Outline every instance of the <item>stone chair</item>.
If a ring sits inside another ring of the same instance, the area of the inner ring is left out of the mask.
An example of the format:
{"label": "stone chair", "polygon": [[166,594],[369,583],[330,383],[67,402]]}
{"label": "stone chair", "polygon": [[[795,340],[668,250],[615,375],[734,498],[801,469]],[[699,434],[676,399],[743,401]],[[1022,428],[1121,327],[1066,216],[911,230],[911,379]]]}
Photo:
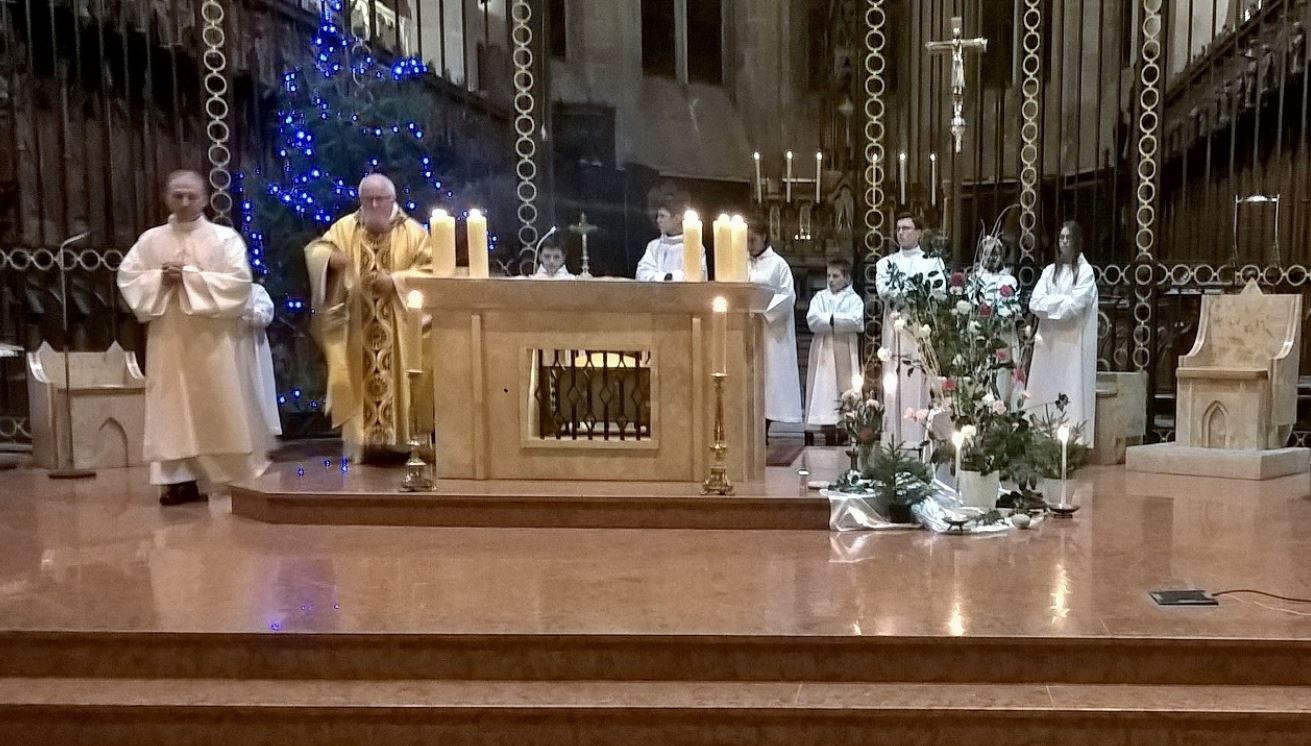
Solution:
{"label": "stone chair", "polygon": [[1089,463],[1097,465],[1112,465],[1124,463],[1127,447],[1141,444],[1146,433],[1147,419],[1147,375],[1146,371],[1126,372],[1108,372],[1098,371],[1096,384],[1095,435],[1093,447],[1089,456]]}
{"label": "stone chair", "polygon": [[1301,295],[1263,293],[1252,280],[1241,293],[1230,295],[1206,295],[1202,300],[1198,335],[1191,351],[1180,359],[1177,374],[1176,442],[1181,446],[1241,450],[1277,449],[1286,446],[1296,419],[1297,390],[1301,327]]}
{"label": "stone chair", "polygon": [[[103,352],[74,352],[69,354],[75,468],[108,468],[141,465],[144,431],[145,379],[138,365],[135,354],[124,350],[116,342]],[[32,456],[36,465],[47,468],[67,465],[65,422],[64,355],[43,342],[38,351],[27,353],[28,392],[33,441]]]}

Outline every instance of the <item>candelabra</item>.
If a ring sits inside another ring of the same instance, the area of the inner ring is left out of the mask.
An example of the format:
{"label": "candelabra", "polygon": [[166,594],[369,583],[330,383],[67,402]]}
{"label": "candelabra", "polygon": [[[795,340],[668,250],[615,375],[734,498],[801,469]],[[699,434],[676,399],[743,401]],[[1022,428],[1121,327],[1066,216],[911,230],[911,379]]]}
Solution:
{"label": "candelabra", "polygon": [[727,374],[723,372],[712,373],[715,391],[715,405],[714,442],[711,448],[713,458],[709,473],[702,486],[702,494],[733,495],[734,489],[727,476],[727,464],[725,458],[727,447],[725,440],[723,404],[723,387]]}
{"label": "candelabra", "polygon": [[409,417],[410,423],[409,456],[404,466],[404,475],[400,490],[407,492],[432,491],[435,487],[432,466],[425,461],[421,453],[423,442],[418,421],[414,416],[413,395],[422,372],[418,370],[407,370],[410,396]]}

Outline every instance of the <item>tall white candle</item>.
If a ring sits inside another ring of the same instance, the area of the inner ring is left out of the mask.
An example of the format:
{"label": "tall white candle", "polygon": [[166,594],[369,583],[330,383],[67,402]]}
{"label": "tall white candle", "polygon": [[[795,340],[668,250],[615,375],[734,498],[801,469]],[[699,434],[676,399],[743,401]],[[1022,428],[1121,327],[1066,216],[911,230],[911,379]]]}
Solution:
{"label": "tall white candle", "polygon": [[466,226],[469,257],[469,277],[475,279],[485,279],[489,277],[489,261],[488,252],[487,221],[479,209],[471,209],[466,220]]}
{"label": "tall white candle", "polygon": [[717,373],[726,373],[727,341],[726,321],[727,317],[727,301],[724,297],[720,296],[714,299],[712,303],[713,316],[712,339],[713,370]]}
{"label": "tall white candle", "polygon": [[815,156],[815,201],[817,205],[821,199],[821,184],[822,162],[823,157],[821,151],[816,151]]}
{"label": "tall white candle", "polygon": [[731,282],[736,281],[735,275],[734,248],[732,241],[731,220],[727,214],[720,214],[713,223],[714,261],[716,281],[723,282]]}
{"label": "tall white candle", "polygon": [[455,247],[455,219],[444,210],[436,208],[432,213],[429,225],[431,239],[433,247],[433,274],[438,277],[454,277],[456,264]]}
{"label": "tall white candle", "polygon": [[732,275],[735,282],[745,282],[749,280],[748,259],[749,254],[748,247],[748,226],[742,215],[733,215],[730,225],[732,253],[731,254]]}
{"label": "tall white candle", "polygon": [[684,215],[683,222],[683,280],[691,282],[699,282],[705,279],[702,275],[701,268],[702,237],[703,229],[702,223],[695,211],[687,210]]}
{"label": "tall white candle", "polygon": [[907,156],[905,152],[901,152],[898,157],[899,161],[899,188],[900,204],[906,204],[907,186],[906,182],[907,178]]}
{"label": "tall white candle", "polygon": [[761,158],[760,154],[757,150],[753,155],[755,175],[755,190],[756,200],[758,203],[763,202],[763,186],[761,172]]}
{"label": "tall white candle", "polygon": [[786,167],[785,170],[785,185],[786,201],[790,203],[792,199],[792,170],[793,152],[789,149],[785,154]]}
{"label": "tall white candle", "polygon": [[936,206],[937,200],[936,201],[938,187],[937,172],[937,158],[936,153],[930,152],[930,165],[931,169],[930,182],[930,191],[931,205]]}
{"label": "tall white candle", "polygon": [[959,489],[961,474],[962,452],[965,439],[963,432],[957,430],[952,434],[951,438],[955,451],[955,476],[957,484],[957,489]]}
{"label": "tall white candle", "polygon": [[1057,436],[1061,443],[1062,452],[1061,463],[1061,488],[1060,505],[1065,505],[1067,501],[1067,491],[1066,487],[1068,454],[1068,443],[1070,432],[1068,426],[1063,425],[1058,428]]}

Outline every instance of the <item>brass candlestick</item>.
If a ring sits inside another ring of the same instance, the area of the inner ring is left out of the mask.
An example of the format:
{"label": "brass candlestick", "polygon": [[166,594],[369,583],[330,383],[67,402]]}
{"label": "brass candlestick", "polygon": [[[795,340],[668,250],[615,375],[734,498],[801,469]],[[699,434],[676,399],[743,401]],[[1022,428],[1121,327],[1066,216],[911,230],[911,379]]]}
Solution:
{"label": "brass candlestick", "polygon": [[727,374],[723,372],[712,373],[715,391],[715,409],[714,442],[711,448],[713,458],[707,478],[703,482],[702,494],[733,495],[734,489],[727,476],[727,467],[725,456],[728,447],[725,441],[723,403],[723,387]]}
{"label": "brass candlestick", "polygon": [[407,370],[410,398],[409,414],[410,426],[410,437],[408,443],[410,450],[409,456],[404,466],[404,476],[400,489],[407,492],[432,491],[435,487],[432,466],[425,461],[421,453],[423,443],[418,422],[414,415],[413,396],[418,380],[423,372],[418,370]]}

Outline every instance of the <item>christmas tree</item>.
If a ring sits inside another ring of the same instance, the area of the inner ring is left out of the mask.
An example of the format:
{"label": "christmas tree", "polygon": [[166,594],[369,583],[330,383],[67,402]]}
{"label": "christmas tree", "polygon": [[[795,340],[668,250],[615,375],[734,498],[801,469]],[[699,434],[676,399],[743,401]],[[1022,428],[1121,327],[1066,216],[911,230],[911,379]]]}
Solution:
{"label": "christmas tree", "polygon": [[[275,303],[278,315],[269,330],[285,433],[297,436],[328,429],[319,414],[326,380],[320,355],[308,334],[310,313],[303,247],[341,217],[358,209],[357,184],[368,173],[384,173],[396,183],[398,206],[423,224],[436,207],[462,217],[472,205],[482,207],[494,225],[496,211],[489,208],[493,168],[452,147],[437,112],[444,103],[434,90],[437,81],[423,62],[415,58],[377,59],[365,43],[334,19],[341,5],[328,2],[303,64],[283,72],[274,119],[267,128],[275,166],[236,176],[239,226],[247,241],[252,269]],[[497,254],[495,233],[489,236],[490,251]]]}

